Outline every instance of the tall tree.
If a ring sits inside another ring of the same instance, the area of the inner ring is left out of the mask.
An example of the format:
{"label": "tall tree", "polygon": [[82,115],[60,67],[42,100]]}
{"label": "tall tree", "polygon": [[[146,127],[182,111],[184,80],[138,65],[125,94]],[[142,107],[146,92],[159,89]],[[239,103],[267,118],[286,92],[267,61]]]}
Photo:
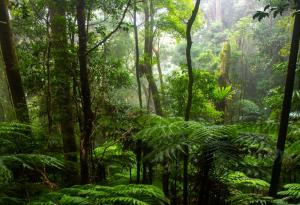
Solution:
{"label": "tall tree", "polygon": [[138,31],[137,20],[137,0],[135,0],[134,3],[134,17],[133,15],[134,21],[134,29],[135,47],[135,59],[136,77],[138,87],[138,91],[139,103],[141,109],[142,107],[142,95],[141,88],[140,71],[140,60],[139,43]]}
{"label": "tall tree", "polygon": [[[62,0],[54,0],[50,2],[49,6],[51,18],[52,44],[52,53],[54,60],[54,67],[52,80],[53,100],[53,105],[55,113],[55,120],[59,123],[62,136],[63,140],[63,149],[66,161],[70,161],[77,162],[77,150],[75,137],[74,130],[72,105],[71,88],[70,84],[72,79],[71,73],[72,73],[70,65],[71,65],[70,58],[68,51],[68,45],[66,25],[66,1]],[[76,172],[74,173],[74,169],[71,169],[72,173],[67,176],[68,180],[74,179],[74,175],[76,176]]]}
{"label": "tall tree", "polygon": [[19,71],[19,67],[17,57],[14,39],[13,38],[13,34],[11,29],[11,25],[9,19],[8,7],[7,2],[9,1],[4,0],[0,0],[0,40],[1,48],[5,65],[5,69],[12,98],[13,105],[15,110],[16,116],[19,121],[27,123],[29,122],[29,114],[24,90],[22,84],[21,76]]}
{"label": "tall tree", "polygon": [[81,184],[85,184],[89,182],[89,155],[91,143],[90,141],[93,125],[93,114],[91,106],[91,98],[89,80],[88,70],[87,51],[87,44],[86,21],[86,17],[85,13],[86,1],[84,0],[77,0],[77,21],[79,40],[79,58],[80,76],[81,92],[83,115],[83,127],[80,140],[80,157],[81,179]]}
{"label": "tall tree", "polygon": [[[142,108],[143,107],[142,100],[141,79],[139,78],[141,77],[140,70],[140,61],[139,42],[138,32],[137,19],[137,0],[134,0],[134,16],[133,14],[134,22],[134,29],[135,49],[135,63],[136,73],[136,77],[138,88],[138,95],[140,108]],[[137,171],[136,176],[137,174],[136,181],[138,183],[140,183],[141,164],[142,146],[142,142],[139,140],[136,145],[136,155],[137,167]]]}
{"label": "tall tree", "polygon": [[284,152],[287,133],[289,120],[289,114],[291,109],[291,105],[294,87],[296,69],[297,67],[297,62],[299,50],[300,32],[300,14],[298,11],[300,7],[300,1],[298,0],[294,2],[296,2],[297,6],[297,12],[295,12],[295,18],[291,46],[286,80],[284,96],[282,107],[280,122],[278,137],[277,142],[277,149],[275,159],[273,164],[272,175],[269,192],[269,195],[275,197],[277,194],[280,182],[280,176],[283,156]]}
{"label": "tall tree", "polygon": [[[229,42],[225,42],[222,50],[220,58],[221,58],[220,73],[219,80],[218,78],[219,84],[219,85],[221,88],[225,88],[230,84],[229,79],[230,64],[231,52],[231,47]],[[223,112],[223,121],[226,122],[228,121],[227,104],[225,97],[221,102],[218,103],[218,110]]]}
{"label": "tall tree", "polygon": [[162,92],[163,90],[164,84],[163,79],[163,75],[161,66],[161,62],[160,51],[159,39],[158,38],[157,48],[154,48],[153,51],[155,55],[157,63],[157,67],[159,76],[160,85]]}
{"label": "tall tree", "polygon": [[222,24],[222,1],[220,0],[216,0],[215,5],[215,14],[216,18],[215,20],[220,23]]}
{"label": "tall tree", "polygon": [[143,0],[144,13],[145,17],[145,33],[144,54],[144,73],[146,77],[149,84],[149,88],[151,92],[154,104],[156,114],[161,116],[163,114],[161,104],[159,92],[155,80],[153,76],[152,66],[153,50],[153,41],[154,31],[153,33],[154,21],[153,17],[154,13],[153,2],[152,0]]}
{"label": "tall tree", "polygon": [[[186,39],[187,43],[186,52],[187,67],[188,71],[188,97],[186,106],[185,117],[184,115],[185,121],[189,121],[190,117],[190,113],[192,104],[193,92],[193,75],[192,60],[191,56],[192,40],[192,28],[197,16],[199,10],[200,4],[200,0],[197,0],[191,16],[188,21],[186,31]],[[183,182],[183,203],[184,205],[188,205],[188,157],[189,159],[188,147],[185,147],[184,163],[183,168],[184,181]]]}

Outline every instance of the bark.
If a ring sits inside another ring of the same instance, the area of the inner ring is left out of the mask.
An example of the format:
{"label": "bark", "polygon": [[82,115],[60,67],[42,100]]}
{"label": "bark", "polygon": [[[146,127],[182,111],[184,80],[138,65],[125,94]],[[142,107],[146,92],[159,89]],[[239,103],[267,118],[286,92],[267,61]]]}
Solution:
{"label": "bark", "polygon": [[52,110],[51,106],[52,102],[51,87],[50,83],[51,79],[50,64],[51,48],[50,33],[50,27],[48,23],[47,28],[47,36],[48,42],[47,46],[46,59],[46,64],[47,80],[46,96],[47,106],[47,113],[48,131],[48,132],[49,137],[52,133]]}
{"label": "bark", "polygon": [[145,37],[144,56],[144,60],[145,64],[144,69],[144,73],[147,79],[152,96],[154,104],[156,114],[162,116],[162,109],[161,105],[159,92],[154,78],[153,76],[152,67],[153,47],[153,18],[154,12],[152,0],[148,1],[149,0],[143,0],[145,19]]}
{"label": "bark", "polygon": [[141,83],[142,88],[144,92],[146,104],[147,111],[150,111],[150,107],[152,111],[153,105],[152,107],[153,103],[151,98],[151,92],[149,92],[150,88],[149,90],[149,85],[148,87],[143,83]]}
{"label": "bark", "polygon": [[[72,73],[70,65],[71,65],[70,57],[68,51],[67,29],[66,18],[66,2],[63,0],[54,0],[49,5],[51,20],[51,28],[52,34],[51,38],[52,46],[52,53],[54,60],[54,65],[52,81],[53,99],[53,108],[55,120],[59,124],[61,133],[63,140],[63,148],[65,160],[68,161],[77,162],[77,149],[74,130],[73,117],[73,108],[71,92],[71,87]],[[72,181],[76,178],[77,174],[74,167],[67,174],[68,181]]]}
{"label": "bark", "polygon": [[[221,53],[221,61],[220,72],[220,76],[218,80],[219,86],[222,88],[226,87],[230,84],[229,80],[230,62],[231,54],[231,50],[230,43],[228,42],[226,42],[223,47],[223,49]],[[226,98],[217,104],[217,109],[222,112],[223,112],[223,122],[225,122],[225,123],[229,121],[229,115],[227,111],[228,109],[227,101]]]}
{"label": "bark", "polygon": [[163,163],[163,174],[162,179],[163,191],[165,195],[165,196],[169,197],[170,193],[169,188],[170,174],[168,161],[165,159]]}
{"label": "bark", "polygon": [[[185,121],[189,121],[190,117],[190,113],[192,104],[193,92],[193,73],[192,62],[191,53],[192,41],[192,37],[191,33],[193,24],[195,21],[199,10],[200,4],[200,0],[197,0],[191,16],[188,21],[186,31],[186,41],[187,39],[186,55],[188,74],[188,96],[185,114],[184,119],[185,117]],[[188,146],[184,147],[185,152],[183,160],[183,203],[184,205],[188,205],[188,163],[189,153]]]}
{"label": "bark", "polygon": [[142,172],[142,182],[143,184],[147,184],[149,180],[148,179],[147,168],[147,164],[148,163],[144,162],[142,164],[143,167]]}
{"label": "bark", "polygon": [[140,72],[140,68],[139,57],[140,59],[139,46],[138,30],[137,23],[137,0],[135,0],[134,5],[134,29],[135,47],[135,58],[136,76],[137,83],[138,87],[138,91],[139,103],[141,109],[142,107],[142,93],[141,89]]}
{"label": "bark", "polygon": [[139,184],[140,182],[140,177],[141,165],[142,149],[142,144],[141,140],[138,140],[136,146],[136,159],[137,171],[136,176],[137,174],[136,183]]}
{"label": "bark", "polygon": [[[294,86],[295,77],[295,73],[297,65],[297,59],[299,50],[300,30],[300,12],[295,12],[295,18],[293,34],[291,45],[287,74],[285,88],[284,98],[282,108],[280,123],[277,144],[277,149],[276,156],[274,162],[272,171],[272,175],[269,192],[269,196],[276,197],[280,182],[280,177],[282,161],[285,145],[288,127],[289,118],[289,114],[291,109],[291,105]],[[297,10],[299,9],[300,5],[299,1],[297,1]]]}
{"label": "bark", "polygon": [[213,152],[209,150],[209,148],[208,147],[204,147],[203,152],[200,163],[202,167],[201,166],[200,173],[200,178],[198,182],[201,186],[200,185],[199,203],[198,203],[199,205],[204,204],[210,204],[209,198],[210,188],[210,180],[209,175],[213,161]]}
{"label": "bark", "polygon": [[215,17],[216,15],[216,19],[215,20],[220,23],[222,24],[222,4],[221,0],[216,0],[215,8],[216,7],[215,9],[216,13]]}
{"label": "bark", "polygon": [[87,48],[87,38],[85,22],[86,22],[85,10],[86,2],[85,0],[77,0],[77,22],[79,38],[79,58],[80,76],[81,92],[83,115],[83,131],[80,138],[80,157],[81,179],[81,183],[84,184],[88,183],[90,178],[89,173],[89,155],[91,142],[90,141],[92,131],[93,123],[93,113],[91,107],[91,98],[89,80],[88,74],[87,55],[86,56]]}
{"label": "bark", "polygon": [[154,51],[157,62],[157,66],[159,75],[160,85],[161,89],[163,90],[164,85],[163,78],[162,70],[161,65],[160,57],[160,53],[159,44],[157,49],[154,48],[153,51]]}
{"label": "bark", "polygon": [[5,65],[5,69],[12,98],[12,100],[17,119],[21,122],[29,123],[29,114],[24,90],[22,84],[21,76],[19,71],[19,67],[17,57],[16,50],[10,23],[9,18],[7,0],[0,0],[0,41],[3,58]]}

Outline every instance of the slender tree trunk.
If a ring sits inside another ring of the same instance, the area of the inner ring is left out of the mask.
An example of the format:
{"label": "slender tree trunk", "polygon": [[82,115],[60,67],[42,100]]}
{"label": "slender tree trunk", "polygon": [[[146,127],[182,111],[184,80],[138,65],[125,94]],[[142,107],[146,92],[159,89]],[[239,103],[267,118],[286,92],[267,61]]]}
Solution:
{"label": "slender tree trunk", "polygon": [[142,151],[142,141],[140,140],[138,140],[136,146],[136,160],[137,170],[136,177],[137,175],[136,182],[138,185],[140,182],[141,165]]}
{"label": "slender tree trunk", "polygon": [[201,159],[201,164],[202,166],[200,172],[200,179],[198,183],[201,184],[199,198],[199,205],[206,204],[210,204],[209,198],[210,188],[210,183],[209,174],[213,161],[213,152],[208,149],[210,148],[204,147],[203,152]]}
{"label": "slender tree trunk", "polygon": [[221,0],[216,0],[215,8],[216,6],[215,11],[216,9],[216,21],[222,24],[222,19],[223,21],[222,16],[222,4]]}
{"label": "slender tree trunk", "polygon": [[147,167],[147,163],[145,162],[142,163],[143,168],[142,173],[142,182],[143,184],[147,184],[148,182]]}
{"label": "slender tree trunk", "polygon": [[[142,107],[142,95],[141,88],[140,73],[139,54],[139,42],[138,37],[137,18],[137,0],[135,0],[134,3],[134,28],[135,46],[136,58],[135,60],[136,72],[136,76],[138,87],[138,91],[139,103],[141,109]],[[137,168],[136,175],[136,183],[139,184],[140,182],[141,165],[142,151],[142,144],[141,140],[138,140],[136,144],[136,159],[137,163],[136,170]]]}
{"label": "slender tree trunk", "polygon": [[162,71],[160,57],[160,49],[159,44],[156,50],[154,47],[153,51],[154,51],[157,62],[157,66],[159,75],[160,85],[161,89],[163,89],[164,84],[163,80],[163,76]]}
{"label": "slender tree trunk", "polygon": [[[197,0],[191,16],[188,21],[186,31],[186,38],[187,42],[186,53],[187,66],[188,70],[188,76],[189,80],[188,81],[188,96],[185,114],[184,119],[185,117],[185,121],[189,121],[190,117],[190,113],[192,104],[193,92],[193,75],[192,60],[191,55],[192,41],[192,37],[191,33],[193,24],[195,21],[199,10],[200,4],[200,0]],[[183,171],[183,203],[184,205],[188,205],[188,169],[189,153],[188,146],[184,147],[185,152],[183,162],[184,160]]]}
{"label": "slender tree trunk", "polygon": [[[144,73],[148,81],[152,96],[154,104],[156,114],[162,116],[162,109],[161,105],[159,92],[154,78],[153,76],[152,67],[153,47],[153,12],[154,12],[152,0],[143,0],[145,19],[145,38],[144,59],[145,64],[144,69]],[[151,22],[150,20],[151,17]]]}
{"label": "slender tree trunk", "polygon": [[82,99],[83,119],[83,132],[81,133],[80,144],[80,156],[81,178],[81,184],[85,184],[89,182],[89,155],[91,142],[90,141],[92,131],[93,123],[93,113],[91,107],[91,98],[89,80],[88,74],[87,55],[86,56],[87,48],[87,38],[85,22],[86,22],[85,12],[86,0],[77,0],[77,19],[79,39],[79,56],[80,78]]}
{"label": "slender tree trunk", "polygon": [[144,92],[146,104],[147,111],[150,111],[150,106],[151,108],[150,104],[152,103],[151,100],[151,93],[149,91],[149,85],[148,87],[143,83],[141,83],[141,86]]}
{"label": "slender tree trunk", "polygon": [[48,135],[51,136],[52,132],[52,110],[51,106],[52,102],[51,87],[50,83],[51,79],[50,62],[51,49],[50,32],[50,28],[48,25],[47,32],[48,39],[46,63],[47,81],[47,87],[46,91],[47,95],[46,99],[47,103],[47,113],[48,131]]}
{"label": "slender tree trunk", "polygon": [[135,61],[136,73],[136,78],[138,87],[138,91],[139,103],[141,109],[142,107],[142,93],[141,89],[140,72],[140,65],[139,60],[140,56],[139,51],[139,40],[138,35],[137,18],[137,0],[135,0],[134,5],[134,28],[135,46],[135,57],[136,57]]}
{"label": "slender tree trunk", "polygon": [[[289,115],[291,109],[291,105],[294,86],[295,77],[295,73],[297,65],[297,59],[299,50],[300,30],[300,12],[295,12],[295,18],[293,34],[291,45],[289,60],[285,89],[284,98],[282,108],[281,117],[278,136],[276,157],[275,158],[272,171],[272,175],[269,192],[269,196],[276,197],[280,182],[280,175],[283,155],[284,153],[285,143],[288,129]],[[299,1],[297,1],[297,9],[299,9],[300,5]]]}
{"label": "slender tree trunk", "polygon": [[[71,87],[72,73],[70,65],[71,65],[70,57],[68,51],[67,29],[66,20],[66,2],[63,0],[52,0],[49,6],[51,18],[52,44],[52,52],[54,60],[54,66],[52,82],[53,94],[53,106],[55,113],[55,120],[59,123],[62,136],[63,140],[63,149],[66,161],[77,162],[77,149],[74,130],[73,117],[73,108],[71,92]],[[77,174],[74,167],[73,167],[67,175],[68,182],[72,181],[76,178]]]}
{"label": "slender tree trunk", "polygon": [[165,159],[163,163],[163,174],[162,178],[163,190],[164,194],[168,197],[170,193],[169,189],[170,173],[169,168],[169,164],[167,160]]}
{"label": "slender tree trunk", "polygon": [[19,67],[17,57],[11,26],[9,19],[8,9],[6,0],[0,0],[0,40],[1,48],[6,69],[5,69],[12,98],[12,100],[16,115],[17,119],[21,122],[29,123],[29,114],[24,90],[22,84],[21,76],[19,71]]}
{"label": "slender tree trunk", "polygon": [[[218,80],[219,82],[219,86],[222,88],[224,88],[228,86],[230,82],[229,81],[230,62],[231,54],[231,50],[230,43],[228,42],[226,42],[223,47],[223,49],[221,53],[221,57],[220,76]],[[225,122],[225,123],[229,121],[229,113],[227,112],[228,108],[227,102],[226,98],[219,102],[218,102],[217,106],[218,110],[223,112],[223,122]]]}

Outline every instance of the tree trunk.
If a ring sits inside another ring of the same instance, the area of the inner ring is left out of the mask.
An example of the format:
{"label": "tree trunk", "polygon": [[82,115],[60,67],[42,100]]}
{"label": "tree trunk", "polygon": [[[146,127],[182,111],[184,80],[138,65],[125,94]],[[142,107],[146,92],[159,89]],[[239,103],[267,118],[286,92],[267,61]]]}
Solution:
{"label": "tree trunk", "polygon": [[157,49],[154,48],[153,51],[154,51],[157,62],[157,66],[159,75],[160,85],[162,91],[163,89],[164,84],[163,80],[163,77],[161,65],[160,58],[160,50],[159,43]]}
{"label": "tree trunk", "polygon": [[[63,139],[63,149],[66,162],[67,161],[77,162],[77,149],[74,130],[73,117],[73,109],[71,93],[71,88],[70,84],[72,79],[72,75],[70,58],[68,51],[68,44],[66,26],[66,2],[63,0],[55,0],[50,3],[49,7],[51,16],[52,46],[52,53],[54,60],[54,66],[52,82],[53,96],[53,106],[55,121],[59,123],[62,137]],[[67,174],[67,181],[72,181],[76,178],[77,174],[74,167]]]}
{"label": "tree trunk", "polygon": [[140,55],[139,52],[139,40],[138,35],[137,18],[137,0],[135,0],[134,5],[134,29],[135,47],[135,57],[136,57],[135,61],[136,73],[136,78],[138,87],[138,91],[139,103],[141,109],[142,107],[142,96],[141,85],[140,76],[141,78],[140,71],[140,66],[139,59]]}
{"label": "tree trunk", "polygon": [[165,196],[169,197],[170,194],[169,187],[170,176],[169,165],[168,161],[165,159],[163,163],[163,174],[162,179],[163,191],[165,195]]}
{"label": "tree trunk", "polygon": [[[185,117],[185,121],[189,121],[190,117],[190,113],[192,104],[193,92],[193,73],[192,62],[191,53],[192,41],[192,37],[191,33],[193,24],[195,21],[199,10],[200,4],[200,0],[197,0],[191,16],[188,21],[186,31],[186,38],[187,42],[186,53],[187,66],[188,70],[188,97],[185,114],[184,119]],[[188,205],[188,161],[189,155],[188,153],[189,151],[187,146],[184,147],[185,152],[183,160],[184,161],[183,168],[183,203],[184,205]]]}
{"label": "tree trunk", "polygon": [[[149,0],[143,0],[145,19],[145,39],[144,58],[144,62],[145,64],[144,69],[144,73],[148,81],[152,96],[154,104],[156,114],[162,116],[162,110],[159,93],[155,80],[153,76],[152,67],[153,47],[153,18],[154,12],[152,0],[148,1]],[[151,22],[150,20],[151,17]]]}
{"label": "tree trunk", "polygon": [[[228,42],[226,42],[223,47],[223,49],[221,53],[221,61],[220,72],[220,76],[218,80],[219,85],[221,88],[225,88],[226,87],[230,84],[229,80],[230,62],[231,54],[231,50],[230,43]],[[225,123],[229,121],[229,115],[227,111],[228,109],[226,98],[217,103],[217,109],[222,112],[223,112],[223,122],[225,122]]]}
{"label": "tree trunk", "polygon": [[88,74],[87,55],[86,56],[87,50],[87,36],[85,23],[86,21],[85,12],[86,0],[77,0],[77,20],[79,39],[79,57],[80,77],[82,101],[83,117],[83,132],[81,133],[80,144],[80,157],[81,179],[81,184],[85,184],[89,182],[89,155],[91,142],[90,141],[93,124],[93,113],[91,107],[91,100],[89,80]]}
{"label": "tree trunk", "polygon": [[[47,28],[47,41],[48,39],[47,47],[45,63],[47,76],[47,83],[45,93],[46,91],[46,100],[47,104],[46,105],[47,109],[47,113],[48,131],[48,135],[51,136],[52,132],[52,125],[53,121],[52,116],[52,110],[51,106],[52,102],[51,87],[51,82],[50,84],[51,79],[51,75],[50,66],[51,46],[52,48],[50,37],[50,26],[48,23]],[[48,16],[47,20],[49,18]],[[50,14],[49,15],[50,17]]]}
{"label": "tree trunk", "polygon": [[140,140],[138,140],[136,144],[136,167],[137,171],[136,176],[136,183],[139,184],[140,182],[141,165],[142,151],[142,141]]}
{"label": "tree trunk", "polygon": [[[280,182],[280,175],[283,155],[284,153],[285,143],[287,134],[289,118],[289,114],[291,109],[291,105],[294,86],[296,66],[297,66],[297,59],[299,50],[300,30],[300,12],[295,12],[295,18],[293,34],[290,52],[288,68],[285,89],[284,98],[282,108],[281,117],[278,136],[276,157],[275,158],[272,171],[272,175],[269,192],[269,196],[276,197]],[[299,0],[297,6],[298,10],[300,6]]]}
{"label": "tree trunk", "polygon": [[6,73],[14,107],[17,119],[21,122],[29,123],[29,114],[24,90],[22,84],[21,76],[20,75],[16,52],[11,25],[9,19],[8,9],[6,0],[0,0],[0,40],[1,48],[6,69]]}
{"label": "tree trunk", "polygon": [[[142,93],[141,81],[140,76],[141,78],[140,67],[140,60],[139,41],[139,36],[137,24],[137,0],[135,0],[134,3],[134,11],[133,15],[134,21],[134,30],[135,50],[135,63],[136,79],[138,87],[138,91],[139,101],[140,108],[143,108]],[[136,183],[139,184],[141,180],[141,169],[142,149],[142,141],[140,140],[138,140],[136,144]]]}
{"label": "tree trunk", "polygon": [[216,19],[215,20],[220,23],[222,24],[222,4],[221,0],[216,0],[215,9],[216,13],[215,17],[216,15]]}

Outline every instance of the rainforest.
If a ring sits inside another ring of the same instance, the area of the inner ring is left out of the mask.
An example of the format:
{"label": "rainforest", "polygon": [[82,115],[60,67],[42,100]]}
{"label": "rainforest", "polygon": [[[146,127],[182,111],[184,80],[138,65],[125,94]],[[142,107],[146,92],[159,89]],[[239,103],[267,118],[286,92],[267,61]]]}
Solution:
{"label": "rainforest", "polygon": [[0,205],[285,205],[300,204],[300,62],[299,58],[300,26],[300,0],[0,0]]}

